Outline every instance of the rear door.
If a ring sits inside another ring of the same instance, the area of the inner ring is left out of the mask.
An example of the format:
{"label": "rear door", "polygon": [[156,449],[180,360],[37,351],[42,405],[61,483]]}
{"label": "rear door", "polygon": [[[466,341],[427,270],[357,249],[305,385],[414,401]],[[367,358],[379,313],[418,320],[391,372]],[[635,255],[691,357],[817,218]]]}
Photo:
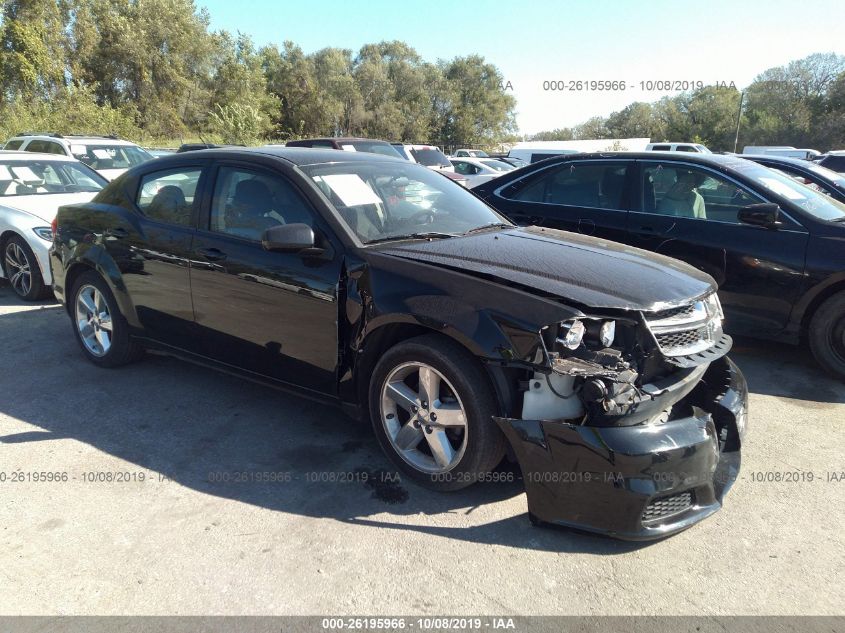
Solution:
{"label": "rear door", "polygon": [[575,160],[558,163],[494,192],[494,205],[514,221],[520,224],[545,226],[622,242],[627,236],[626,219],[631,203],[633,160]]}
{"label": "rear door", "polygon": [[191,350],[195,340],[193,308],[190,293],[189,272],[190,258],[208,162],[199,160],[176,166],[148,171],[127,182],[125,187],[136,212],[131,223],[118,223],[104,231],[106,248],[121,270],[123,281],[135,307],[136,313],[147,335],[168,345]]}
{"label": "rear door", "polygon": [[[191,293],[204,355],[225,364],[325,394],[334,394],[336,390],[338,297],[342,251],[331,231],[296,183],[296,177],[291,169],[282,174],[278,169],[246,162],[221,162],[215,167],[209,211],[201,220],[201,228],[194,242],[191,273]],[[270,252],[262,247],[261,238],[265,230],[276,224],[305,223],[312,227],[325,254],[319,257],[306,257],[298,253]]]}
{"label": "rear door", "polygon": [[739,223],[737,211],[744,206],[768,201],[739,182],[703,166],[672,160],[641,160],[640,164],[638,209],[629,213],[629,244],[680,259],[709,274],[717,281],[729,331],[740,333],[776,333],[785,327],[793,304],[801,288],[808,232],[801,225],[784,214],[782,228],[771,229]]}

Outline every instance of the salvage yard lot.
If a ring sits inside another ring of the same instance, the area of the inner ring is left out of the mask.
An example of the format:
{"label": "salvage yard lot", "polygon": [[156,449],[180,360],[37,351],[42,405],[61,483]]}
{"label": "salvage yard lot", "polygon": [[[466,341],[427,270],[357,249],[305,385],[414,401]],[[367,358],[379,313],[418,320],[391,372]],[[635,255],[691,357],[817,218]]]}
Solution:
{"label": "salvage yard lot", "polygon": [[805,350],[770,342],[738,341],[732,356],[746,375],[751,390],[749,431],[743,451],[743,470],[722,511],[686,532],[654,544],[634,544],[562,530],[532,528],[519,482],[484,484],[453,494],[437,494],[396,479],[367,426],[347,419],[337,410],[177,360],[155,356],[121,370],[100,370],[82,358],[65,312],[56,303],[22,304],[7,286],[0,286],[0,589],[2,614],[642,614],[840,614],[845,583],[845,385],[824,377]]}

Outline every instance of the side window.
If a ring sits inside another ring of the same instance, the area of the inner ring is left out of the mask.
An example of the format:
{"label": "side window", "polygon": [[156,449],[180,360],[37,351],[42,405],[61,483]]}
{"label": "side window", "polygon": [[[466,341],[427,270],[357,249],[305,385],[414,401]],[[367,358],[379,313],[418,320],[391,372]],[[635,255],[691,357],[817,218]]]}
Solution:
{"label": "side window", "polygon": [[680,145],[682,146],[677,146],[677,151],[686,152],[695,152],[699,151],[694,147],[688,146],[684,146]]}
{"label": "side window", "polygon": [[4,149],[9,151],[16,150],[20,148],[24,141],[22,140],[10,140],[4,147]]}
{"label": "side window", "polygon": [[651,149],[654,151],[669,151],[671,150],[671,146],[669,145],[656,145]]}
{"label": "side window", "polygon": [[820,164],[825,167],[830,169],[841,173],[845,173],[845,156],[830,156],[822,161]]}
{"label": "side window", "polygon": [[26,146],[25,151],[37,153],[48,153],[47,146],[47,142],[40,140],[33,140]]}
{"label": "side window", "polygon": [[56,154],[61,155],[65,155],[66,153],[63,147],[58,143],[53,142],[49,141],[44,142],[45,147],[44,151],[48,153]]}
{"label": "side window", "polygon": [[762,202],[744,189],[727,180],[700,169],[670,164],[661,164],[643,167],[643,211],[657,214],[733,223],[738,223],[737,212],[741,207]]}
{"label": "side window", "polygon": [[313,215],[308,204],[294,187],[283,177],[253,170],[224,166],[218,170],[212,203],[210,225],[210,230],[259,241],[266,229],[282,224],[301,223],[314,227]]}
{"label": "side window", "polygon": [[200,168],[191,167],[151,173],[142,178],[136,198],[136,204],[147,217],[158,221],[185,226],[190,226],[192,222],[192,213],[196,190],[201,172]]}
{"label": "side window", "polygon": [[627,167],[626,163],[585,163],[569,162],[560,167],[544,172],[535,180],[527,183],[510,197],[515,200],[553,204],[617,210],[625,209],[624,197]]}

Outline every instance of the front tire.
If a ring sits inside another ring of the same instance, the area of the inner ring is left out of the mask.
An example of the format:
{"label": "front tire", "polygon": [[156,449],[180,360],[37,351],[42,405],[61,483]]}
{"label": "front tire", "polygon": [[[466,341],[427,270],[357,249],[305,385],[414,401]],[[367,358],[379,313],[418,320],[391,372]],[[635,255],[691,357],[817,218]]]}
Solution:
{"label": "front tire", "polygon": [[840,380],[845,381],[845,292],[839,292],[826,300],[819,308],[813,316],[810,325],[808,335],[811,350],[818,363],[827,371],[832,374]]}
{"label": "front tire", "polygon": [[5,274],[10,283],[13,290],[20,298],[26,301],[35,301],[46,297],[48,289],[45,285],[36,256],[30,247],[23,238],[18,235],[14,235],[3,244],[3,266]]}
{"label": "front tire", "polygon": [[405,475],[427,488],[440,491],[456,490],[469,486],[497,466],[504,455],[506,440],[491,418],[497,413],[494,394],[480,363],[462,347],[438,335],[425,335],[398,344],[387,351],[377,364],[370,381],[369,398],[370,414],[375,434],[384,452]]}
{"label": "front tire", "polygon": [[76,338],[87,358],[96,365],[109,368],[122,366],[139,358],[143,352],[141,347],[130,338],[128,324],[120,312],[113,294],[104,279],[95,271],[89,271],[80,275],[75,282],[71,293],[70,314]]}

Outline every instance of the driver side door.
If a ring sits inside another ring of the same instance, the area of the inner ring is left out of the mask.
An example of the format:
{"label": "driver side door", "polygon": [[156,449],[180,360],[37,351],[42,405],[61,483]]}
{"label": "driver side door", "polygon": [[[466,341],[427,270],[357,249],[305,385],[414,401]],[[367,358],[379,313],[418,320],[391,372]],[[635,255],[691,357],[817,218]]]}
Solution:
{"label": "driver side door", "polygon": [[[203,342],[203,354],[219,362],[287,384],[330,395],[336,392],[338,293],[342,250],[328,227],[296,184],[296,175],[248,163],[219,163],[214,170],[208,212],[201,218],[191,258],[191,290],[196,320]],[[261,240],[264,231],[275,224],[305,223],[312,228],[325,254],[317,257],[306,257],[297,253],[273,252],[264,249]]]}

